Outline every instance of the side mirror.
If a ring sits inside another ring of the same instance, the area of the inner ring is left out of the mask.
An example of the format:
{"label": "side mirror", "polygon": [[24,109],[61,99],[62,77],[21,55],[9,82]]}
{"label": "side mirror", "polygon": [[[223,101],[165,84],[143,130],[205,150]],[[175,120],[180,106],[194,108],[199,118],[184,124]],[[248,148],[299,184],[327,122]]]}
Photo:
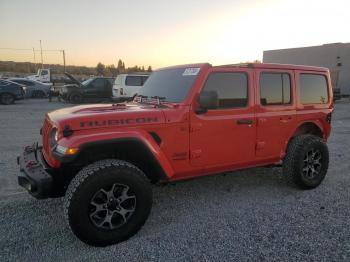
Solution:
{"label": "side mirror", "polygon": [[202,91],[200,94],[198,103],[199,102],[200,107],[197,111],[196,109],[196,113],[200,114],[201,113],[206,113],[208,109],[216,109],[218,106],[218,95],[217,91]]}

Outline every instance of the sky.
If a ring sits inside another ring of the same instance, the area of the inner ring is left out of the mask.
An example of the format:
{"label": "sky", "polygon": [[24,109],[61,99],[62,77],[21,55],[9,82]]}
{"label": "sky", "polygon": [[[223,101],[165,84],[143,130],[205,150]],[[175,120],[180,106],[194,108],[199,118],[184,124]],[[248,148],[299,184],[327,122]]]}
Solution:
{"label": "sky", "polygon": [[[158,0],[130,0],[126,1],[112,0],[76,0],[72,1],[56,0],[0,0],[0,61],[34,61],[33,50],[8,50],[3,48],[31,49],[40,50],[40,39],[44,50],[65,50],[67,64],[93,66],[100,62],[107,65],[116,64],[119,58],[123,60],[127,66],[142,65],[157,68],[165,66],[188,63],[207,62],[217,65],[262,60],[263,50],[319,45],[338,42],[350,42],[350,21],[349,16],[350,0],[214,0],[178,0],[174,1]],[[63,63],[61,52],[43,52],[44,63]],[[40,53],[36,51],[36,62],[40,61]]]}

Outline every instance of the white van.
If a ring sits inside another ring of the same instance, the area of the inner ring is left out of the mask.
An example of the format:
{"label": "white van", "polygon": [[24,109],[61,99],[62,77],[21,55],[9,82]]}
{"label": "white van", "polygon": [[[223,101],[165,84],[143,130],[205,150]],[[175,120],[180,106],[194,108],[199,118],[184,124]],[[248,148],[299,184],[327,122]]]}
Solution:
{"label": "white van", "polygon": [[113,87],[113,98],[118,99],[123,99],[128,100],[134,98],[142,87],[146,81],[150,74],[144,73],[140,74],[121,74],[116,77]]}

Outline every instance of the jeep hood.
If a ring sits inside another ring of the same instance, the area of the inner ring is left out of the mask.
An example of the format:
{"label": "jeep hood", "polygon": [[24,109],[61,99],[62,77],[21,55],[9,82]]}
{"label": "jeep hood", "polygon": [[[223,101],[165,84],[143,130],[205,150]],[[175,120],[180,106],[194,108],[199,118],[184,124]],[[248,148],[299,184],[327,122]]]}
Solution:
{"label": "jeep hood", "polygon": [[126,127],[165,123],[165,117],[162,109],[157,107],[154,105],[148,105],[132,103],[126,104],[101,104],[85,105],[65,108],[50,112],[46,115],[52,122],[61,129],[65,128],[67,125],[72,130],[80,130],[96,128],[107,128]]}

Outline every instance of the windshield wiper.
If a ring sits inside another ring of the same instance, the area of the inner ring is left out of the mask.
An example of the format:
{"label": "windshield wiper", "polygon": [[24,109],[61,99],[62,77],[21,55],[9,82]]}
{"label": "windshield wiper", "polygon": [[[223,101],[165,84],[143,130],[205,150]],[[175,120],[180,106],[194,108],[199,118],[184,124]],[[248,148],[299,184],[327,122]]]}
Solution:
{"label": "windshield wiper", "polygon": [[166,98],[167,97],[154,96],[150,97],[154,99],[165,100]]}

